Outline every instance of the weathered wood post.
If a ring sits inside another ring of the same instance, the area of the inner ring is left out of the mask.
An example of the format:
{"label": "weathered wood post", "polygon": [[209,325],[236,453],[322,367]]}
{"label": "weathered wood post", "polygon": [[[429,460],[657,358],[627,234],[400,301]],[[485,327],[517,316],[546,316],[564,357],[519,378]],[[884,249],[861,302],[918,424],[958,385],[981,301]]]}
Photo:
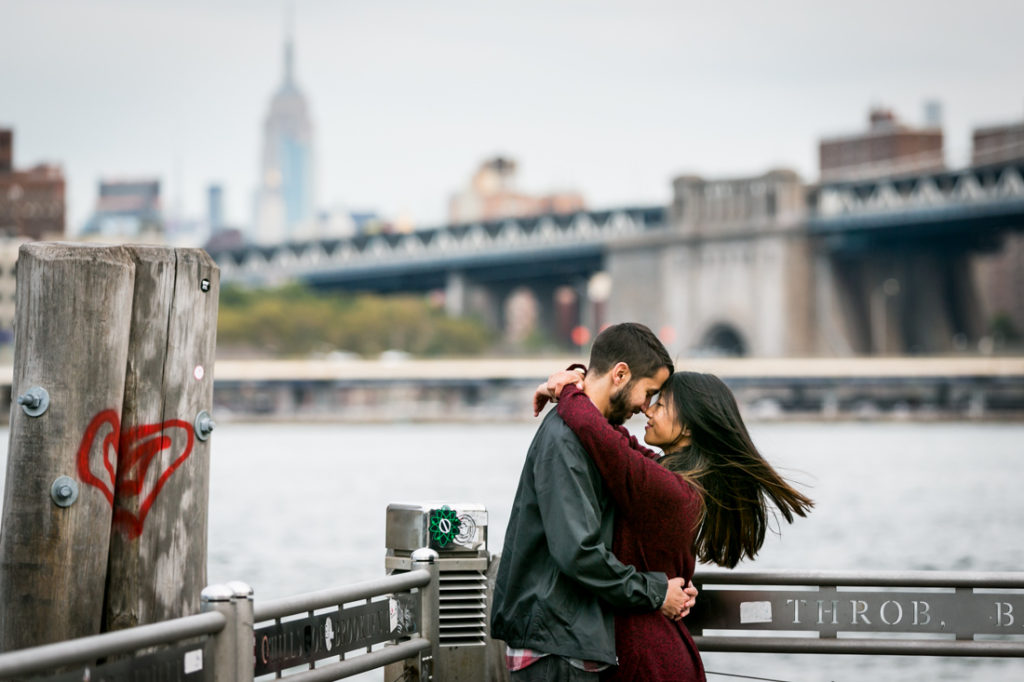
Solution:
{"label": "weathered wood post", "polygon": [[134,246],[127,248],[135,261],[135,286],[123,408],[120,459],[110,546],[104,630],[115,630],[200,612],[200,593],[206,583],[210,439],[204,423],[212,410],[213,374],[219,289],[219,269],[204,250]]}
{"label": "weathered wood post", "polygon": [[4,651],[94,634],[100,632],[117,462],[117,448],[127,355],[135,265],[123,248],[31,242],[20,247],[17,273],[15,358],[12,394],[26,396],[35,386],[46,390],[50,404],[40,413],[43,402],[27,398],[25,407],[39,416],[30,416],[17,401],[12,406],[2,525],[0,532],[0,650]]}

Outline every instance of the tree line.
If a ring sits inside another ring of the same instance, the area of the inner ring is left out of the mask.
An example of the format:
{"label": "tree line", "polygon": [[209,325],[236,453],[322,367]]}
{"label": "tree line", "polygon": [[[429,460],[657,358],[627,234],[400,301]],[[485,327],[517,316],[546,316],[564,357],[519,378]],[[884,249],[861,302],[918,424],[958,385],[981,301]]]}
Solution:
{"label": "tree line", "polygon": [[276,288],[253,289],[225,284],[220,293],[218,327],[218,347],[223,353],[285,357],[296,357],[336,352],[353,353],[369,358],[388,350],[404,351],[416,356],[476,355],[485,352],[492,344],[492,335],[480,320],[448,317],[441,305],[427,297],[411,295],[384,296],[371,294],[354,294],[316,291],[298,284],[291,284]]}

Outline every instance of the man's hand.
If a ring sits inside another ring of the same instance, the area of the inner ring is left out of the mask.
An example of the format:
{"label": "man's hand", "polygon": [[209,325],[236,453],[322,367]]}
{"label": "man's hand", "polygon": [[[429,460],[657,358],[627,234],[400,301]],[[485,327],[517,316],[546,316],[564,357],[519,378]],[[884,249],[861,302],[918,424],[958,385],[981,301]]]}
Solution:
{"label": "man's hand", "polygon": [[581,373],[574,370],[564,370],[551,375],[547,381],[539,385],[533,398],[534,416],[538,416],[548,401],[555,402],[563,389],[566,385],[573,384],[583,389],[583,377]]}
{"label": "man's hand", "polygon": [[537,417],[548,402],[556,400],[556,396],[550,393],[547,382],[543,382],[538,387],[533,398],[534,417]]}
{"label": "man's hand", "polygon": [[673,620],[680,620],[688,614],[695,603],[698,591],[691,583],[687,584],[683,579],[677,577],[669,580],[668,589],[665,600],[660,610],[663,615]]}

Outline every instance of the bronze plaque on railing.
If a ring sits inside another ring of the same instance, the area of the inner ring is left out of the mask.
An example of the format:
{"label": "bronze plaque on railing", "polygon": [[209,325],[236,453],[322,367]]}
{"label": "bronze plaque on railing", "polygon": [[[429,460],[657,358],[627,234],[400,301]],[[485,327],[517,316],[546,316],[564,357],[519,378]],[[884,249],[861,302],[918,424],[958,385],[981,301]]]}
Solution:
{"label": "bronze plaque on railing", "polygon": [[310,615],[269,625],[255,629],[255,675],[279,672],[292,667],[309,664],[331,657],[339,657],[348,652],[408,636],[416,632],[420,609],[418,595],[398,593],[389,598],[314,615]]}

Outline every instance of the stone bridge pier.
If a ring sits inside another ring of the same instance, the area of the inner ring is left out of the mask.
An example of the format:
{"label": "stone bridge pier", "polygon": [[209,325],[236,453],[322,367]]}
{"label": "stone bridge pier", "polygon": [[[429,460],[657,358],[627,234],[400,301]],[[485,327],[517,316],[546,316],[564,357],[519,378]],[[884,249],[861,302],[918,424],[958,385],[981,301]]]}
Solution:
{"label": "stone bridge pier", "polygon": [[775,357],[928,354],[979,350],[990,337],[994,319],[1008,327],[1024,317],[1019,287],[1024,261],[1024,182],[1013,165],[1003,169],[970,169],[903,181],[899,190],[885,178],[859,186],[805,186],[793,172],[781,170],[750,178],[713,181],[687,175],[674,180],[674,197],[664,228],[609,243],[606,267],[613,283],[608,320],[640,320],[656,331],[675,355],[742,355]]}
{"label": "stone bridge pier", "polygon": [[555,277],[543,277],[526,280],[483,281],[461,271],[453,271],[447,275],[445,291],[445,307],[448,315],[477,317],[511,346],[518,347],[535,342],[567,347],[572,345],[572,330],[582,323],[591,323],[595,320],[594,303],[587,298],[588,279],[583,273],[567,279]]}
{"label": "stone bridge pier", "polygon": [[608,256],[608,271],[614,284],[608,312],[611,320],[636,320],[646,324],[659,334],[673,356],[704,355],[800,356],[814,353],[816,341],[811,299],[814,291],[809,242],[804,225],[805,209],[803,186],[794,172],[773,171],[759,177],[739,180],[707,181],[697,177],[679,177],[674,183],[674,197],[666,229],[610,245]]}
{"label": "stone bridge pier", "polygon": [[920,247],[914,249],[876,250],[869,253],[824,253],[818,255],[821,285],[834,299],[827,308],[830,314],[821,313],[822,322],[830,325],[829,335],[842,340],[832,350],[841,355],[851,354],[893,355],[942,353],[966,349],[975,345],[985,332],[985,321],[971,266],[972,256],[960,250]]}

